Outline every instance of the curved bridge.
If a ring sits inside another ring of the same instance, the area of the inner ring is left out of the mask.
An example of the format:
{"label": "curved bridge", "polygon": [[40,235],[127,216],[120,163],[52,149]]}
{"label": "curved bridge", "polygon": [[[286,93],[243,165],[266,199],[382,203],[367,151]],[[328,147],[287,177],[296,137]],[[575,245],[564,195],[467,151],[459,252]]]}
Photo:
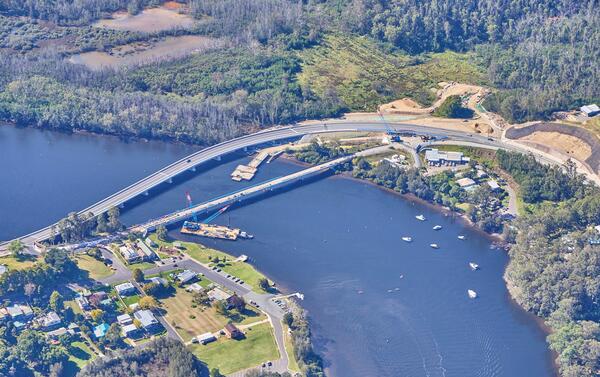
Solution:
{"label": "curved bridge", "polygon": [[[386,123],[373,121],[367,122],[334,121],[330,123],[316,123],[312,124],[277,127],[233,139],[205,148],[169,165],[80,211],[79,214],[90,213],[97,215],[105,212],[114,207],[119,206],[180,174],[208,161],[219,158],[224,155],[246,148],[270,142],[299,137],[309,134],[336,132],[362,131],[367,132],[387,132]],[[405,123],[388,123],[387,126],[402,133],[444,137],[455,140],[471,141],[476,143],[501,147],[507,147],[498,141],[480,135]],[[50,238],[52,234],[52,228],[57,224],[54,224],[19,238],[24,244],[29,245],[44,241]],[[0,246],[0,251],[6,249],[8,242],[3,242]]]}

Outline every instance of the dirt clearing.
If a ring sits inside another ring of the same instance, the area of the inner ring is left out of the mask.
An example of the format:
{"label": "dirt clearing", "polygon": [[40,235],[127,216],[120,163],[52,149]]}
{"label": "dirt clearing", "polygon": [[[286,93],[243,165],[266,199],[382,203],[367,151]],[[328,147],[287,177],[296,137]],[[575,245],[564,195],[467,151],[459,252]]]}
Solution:
{"label": "dirt clearing", "polygon": [[556,132],[540,132],[538,131],[519,139],[532,142],[546,146],[560,151],[577,159],[577,160],[584,161],[591,156],[592,152],[591,147],[586,143],[576,137]]}
{"label": "dirt clearing", "polygon": [[177,28],[189,29],[195,25],[195,21],[191,16],[178,12],[181,8],[170,2],[161,7],[146,9],[136,15],[131,15],[124,11],[120,11],[113,14],[111,19],[100,20],[93,25],[96,27],[107,28],[111,29],[152,33]]}

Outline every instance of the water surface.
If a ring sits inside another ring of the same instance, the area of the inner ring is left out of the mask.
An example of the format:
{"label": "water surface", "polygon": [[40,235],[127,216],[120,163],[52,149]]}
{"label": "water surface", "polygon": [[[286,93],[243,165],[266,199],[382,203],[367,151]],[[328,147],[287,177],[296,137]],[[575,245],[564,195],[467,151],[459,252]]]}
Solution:
{"label": "water surface", "polygon": [[[491,249],[490,241],[461,223],[434,210],[368,184],[340,177],[330,177],[233,209],[215,221],[241,228],[257,236],[254,240],[233,242],[209,241],[205,243],[237,255],[248,254],[255,265],[288,292],[299,291],[307,296],[302,305],[309,310],[317,348],[326,358],[329,375],[337,377],[370,376],[553,376],[551,361],[542,332],[533,319],[510,302],[502,277],[507,258],[506,253]],[[189,146],[141,142],[123,142],[113,138],[60,134],[0,126],[0,147],[5,180],[0,185],[0,240],[34,230],[59,218],[68,211],[81,208],[194,150]],[[229,180],[229,172],[246,157],[211,168],[154,195],[133,207],[127,206],[122,220],[130,225],[185,206],[185,192],[189,191],[196,202],[212,198],[254,183],[301,169],[298,165],[280,160],[264,165],[253,183],[237,183]],[[467,298],[467,289],[475,289],[481,297],[475,301]],[[467,265],[471,261],[478,263],[482,270],[473,273]],[[415,241],[409,244],[399,240],[404,235],[412,236]],[[428,220],[420,223],[413,217],[423,213]],[[427,245],[437,242],[442,247],[435,251]],[[436,223],[444,227],[438,233],[431,229]],[[468,236],[466,241],[457,240],[459,233]],[[174,230],[170,234],[188,240]]]}

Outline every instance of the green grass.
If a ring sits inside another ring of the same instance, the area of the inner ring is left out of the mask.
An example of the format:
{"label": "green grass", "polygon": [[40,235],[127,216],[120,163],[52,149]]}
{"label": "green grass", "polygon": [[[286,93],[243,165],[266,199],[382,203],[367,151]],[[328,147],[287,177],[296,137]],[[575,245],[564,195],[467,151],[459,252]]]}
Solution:
{"label": "green grass", "polygon": [[270,324],[261,324],[254,327],[246,333],[246,338],[241,340],[233,340],[222,337],[217,341],[206,345],[192,345],[191,350],[197,357],[207,364],[209,370],[213,368],[218,368],[222,374],[228,374],[251,367],[257,366],[266,361],[279,359],[279,355]]}
{"label": "green grass", "polygon": [[295,356],[293,348],[292,338],[289,332],[289,327],[284,324],[284,338],[285,348],[288,355],[289,360],[288,367],[290,371],[294,374],[296,373],[300,373],[300,369]]}
{"label": "green grass", "polygon": [[[197,243],[181,242],[185,249],[183,252],[199,262],[205,264],[209,264],[211,258],[217,257],[221,260],[226,257],[228,262],[219,267],[225,272],[241,279],[247,284],[251,286],[254,291],[261,293],[266,293],[260,287],[258,283],[260,279],[265,277],[251,265],[245,262],[236,262],[234,257],[223,252],[209,248]],[[156,240],[159,245],[172,246],[172,243]],[[200,285],[204,286],[201,280]],[[210,283],[204,283],[207,285]]]}
{"label": "green grass", "polygon": [[30,255],[24,255],[18,259],[12,256],[0,257],[0,264],[5,265],[11,270],[22,270],[30,267],[34,265],[39,259],[37,257]]}
{"label": "green grass", "polygon": [[140,295],[130,295],[132,296],[128,296],[122,297],[123,302],[128,306],[129,306],[136,303],[140,300]]}
{"label": "green grass", "polygon": [[89,276],[93,279],[98,279],[105,278],[114,274],[114,271],[109,268],[102,262],[88,255],[81,254],[74,257],[80,269],[85,270],[89,272]]}
{"label": "green grass", "polygon": [[69,357],[67,362],[64,367],[62,375],[69,377],[77,375],[82,368],[93,360],[95,356],[91,349],[82,341],[76,341],[71,343],[68,354]]}
{"label": "green grass", "polygon": [[369,38],[346,35],[327,35],[321,45],[299,52],[302,63],[302,71],[298,76],[298,80],[301,85],[309,88],[321,97],[328,88],[335,88],[339,97],[351,111],[373,111],[380,104],[400,98],[409,97],[424,105],[430,105],[435,99],[435,92],[430,88],[437,88],[438,83],[444,81],[456,81],[464,83],[481,84],[485,82],[484,70],[476,64],[472,55],[449,52],[422,55],[414,57],[398,52],[385,50]]}

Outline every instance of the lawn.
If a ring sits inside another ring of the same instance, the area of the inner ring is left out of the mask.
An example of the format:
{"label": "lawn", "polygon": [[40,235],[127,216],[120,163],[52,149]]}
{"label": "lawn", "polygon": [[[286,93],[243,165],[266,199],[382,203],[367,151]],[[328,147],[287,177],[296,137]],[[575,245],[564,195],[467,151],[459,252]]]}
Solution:
{"label": "lawn", "polygon": [[202,308],[199,306],[195,308],[192,307],[192,294],[177,286],[175,295],[167,298],[161,299],[162,308],[167,311],[166,320],[171,324],[175,323],[174,327],[179,334],[186,342],[191,340],[192,337],[209,332],[214,332],[224,327],[228,321],[227,318],[217,314],[212,307],[206,308]]}
{"label": "lawn", "polygon": [[140,295],[132,295],[130,296],[126,296],[122,297],[123,302],[128,306],[129,306],[136,303],[140,300]]}
{"label": "lawn", "polygon": [[91,256],[83,254],[81,254],[74,257],[80,269],[88,271],[91,278],[96,280],[98,279],[105,278],[114,274],[114,271],[112,270],[102,262]]}
{"label": "lawn", "polygon": [[75,301],[76,300],[68,300],[63,302],[66,309],[66,307],[70,307],[76,315],[77,314],[83,314],[82,310],[80,308]]}
{"label": "lawn", "polygon": [[26,254],[18,259],[13,256],[0,257],[0,265],[6,265],[9,270],[22,270],[30,267],[38,261],[38,257],[31,255]]}
{"label": "lawn", "polygon": [[91,349],[82,341],[77,341],[70,344],[68,361],[65,366],[63,372],[63,376],[76,376],[83,367],[94,359],[95,356]]}
{"label": "lawn", "polygon": [[263,324],[252,327],[252,330],[246,331],[246,338],[241,340],[234,340],[221,337],[218,341],[204,345],[192,345],[191,350],[197,357],[207,364],[209,370],[213,368],[218,368],[222,374],[228,374],[251,367],[260,365],[261,363],[278,359],[280,357],[276,345],[274,337],[270,324]]}
{"label": "lawn", "polygon": [[[251,286],[254,291],[260,293],[266,293],[260,287],[258,283],[260,279],[265,277],[251,265],[245,262],[236,262],[235,257],[214,249],[208,248],[200,244],[185,242],[181,242],[185,248],[184,252],[197,261],[204,264],[210,264],[210,259],[217,257],[222,260],[226,258],[228,262],[220,266],[225,272],[241,279],[247,284]],[[161,241],[157,239],[153,238],[159,245],[171,246],[171,243]]]}
{"label": "lawn", "polygon": [[289,327],[284,324],[284,340],[285,348],[289,358],[289,362],[288,367],[290,371],[294,374],[296,373],[300,373],[300,369],[297,362],[296,358],[294,354],[292,339],[291,335],[289,332]]}

